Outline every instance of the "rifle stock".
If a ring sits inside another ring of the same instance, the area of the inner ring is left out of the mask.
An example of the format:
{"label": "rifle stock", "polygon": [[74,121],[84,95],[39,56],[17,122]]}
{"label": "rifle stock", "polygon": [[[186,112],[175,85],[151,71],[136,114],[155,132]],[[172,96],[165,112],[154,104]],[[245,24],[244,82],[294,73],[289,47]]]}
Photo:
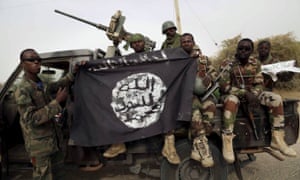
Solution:
{"label": "rifle stock", "polygon": [[255,138],[257,139],[255,140],[259,140],[259,137],[257,132],[257,128],[255,122],[253,113],[253,109],[248,107],[246,103],[247,102],[241,102],[243,109],[246,115],[247,115],[253,130]]}
{"label": "rifle stock", "polygon": [[219,88],[219,83],[217,82],[215,82],[213,86],[210,86],[212,87],[208,89],[204,95],[205,96],[202,96],[200,100],[203,102],[204,101],[217,89]]}

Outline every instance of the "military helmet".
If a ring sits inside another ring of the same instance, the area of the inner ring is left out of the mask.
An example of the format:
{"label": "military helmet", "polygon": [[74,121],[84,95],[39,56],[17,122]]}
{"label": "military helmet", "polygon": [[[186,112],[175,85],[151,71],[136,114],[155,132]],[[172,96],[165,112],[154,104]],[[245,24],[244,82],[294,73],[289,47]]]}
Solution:
{"label": "military helmet", "polygon": [[163,23],[162,26],[162,33],[165,34],[166,30],[170,28],[175,28],[177,31],[177,28],[173,22],[171,21],[167,21]]}
{"label": "military helmet", "polygon": [[128,40],[131,45],[132,42],[141,41],[145,41],[145,39],[143,35],[139,33],[134,33],[136,34],[132,34]]}

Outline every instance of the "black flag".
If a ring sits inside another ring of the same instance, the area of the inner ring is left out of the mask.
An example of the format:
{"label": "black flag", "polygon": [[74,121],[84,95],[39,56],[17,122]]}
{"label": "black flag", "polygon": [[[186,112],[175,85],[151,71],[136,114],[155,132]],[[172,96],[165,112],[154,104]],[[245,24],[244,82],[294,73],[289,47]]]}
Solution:
{"label": "black flag", "polygon": [[85,67],[81,68],[76,77],[74,88],[74,117],[70,135],[70,139],[75,145],[84,146],[97,146],[117,143],[135,140],[148,137],[167,132],[175,128],[176,121],[190,121],[192,104],[193,89],[196,71],[196,60],[191,58],[180,48],[142,53],[136,53],[130,55],[97,60],[89,62]]}

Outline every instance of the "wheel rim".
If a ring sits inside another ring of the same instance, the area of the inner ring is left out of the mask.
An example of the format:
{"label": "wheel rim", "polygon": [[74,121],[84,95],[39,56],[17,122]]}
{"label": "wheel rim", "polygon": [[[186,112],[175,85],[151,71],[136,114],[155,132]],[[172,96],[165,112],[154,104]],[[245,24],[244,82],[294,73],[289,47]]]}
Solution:
{"label": "wheel rim", "polygon": [[190,180],[209,179],[213,179],[213,176],[210,168],[203,168],[200,163],[201,162],[198,162],[189,158],[184,158],[178,166],[177,170],[176,171],[176,180]]}

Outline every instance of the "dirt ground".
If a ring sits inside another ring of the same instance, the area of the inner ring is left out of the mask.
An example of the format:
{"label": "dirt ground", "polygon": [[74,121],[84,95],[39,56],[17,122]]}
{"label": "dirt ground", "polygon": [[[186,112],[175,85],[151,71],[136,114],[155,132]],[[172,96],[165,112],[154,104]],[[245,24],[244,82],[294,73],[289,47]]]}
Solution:
{"label": "dirt ground", "polygon": [[[266,153],[261,153],[255,154],[256,160],[249,163],[242,163],[242,173],[245,180],[300,180],[300,141],[298,138],[298,142],[292,146],[296,151],[298,155],[296,158],[287,158],[283,161],[279,161],[272,156]],[[142,180],[159,180],[159,169],[150,170],[146,168],[143,169],[140,174],[137,175],[132,173],[132,169],[133,170],[140,167],[114,165],[114,166],[108,165],[96,172],[84,172],[78,171],[77,167],[71,166],[67,166],[68,174],[66,179],[81,180]],[[16,180],[27,180],[31,179],[31,167],[23,167],[15,171],[11,170],[9,179],[6,175],[3,179]],[[299,99],[300,101],[300,92],[275,91],[278,93],[284,98]],[[238,180],[238,179],[231,165],[229,173],[228,180]],[[245,159],[244,154],[240,158]],[[298,110],[300,113],[300,105]]]}

